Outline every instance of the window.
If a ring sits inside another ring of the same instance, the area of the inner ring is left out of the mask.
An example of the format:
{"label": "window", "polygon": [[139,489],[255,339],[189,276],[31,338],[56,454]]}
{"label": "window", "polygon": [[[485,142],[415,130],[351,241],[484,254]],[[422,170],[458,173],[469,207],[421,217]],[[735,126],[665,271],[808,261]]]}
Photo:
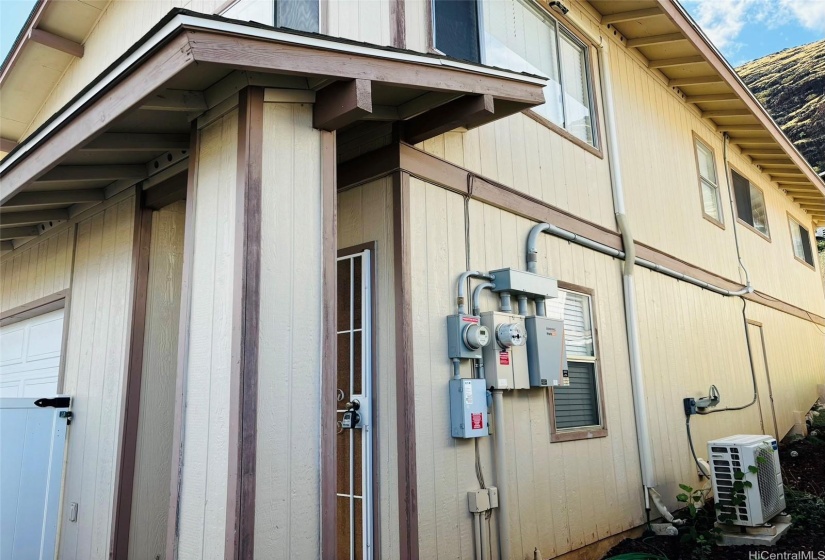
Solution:
{"label": "window", "polygon": [[[433,19],[435,23],[435,47],[449,56],[519,72],[525,72],[549,77],[544,92],[546,103],[532,109],[539,116],[566,131],[575,138],[593,147],[598,147],[593,105],[589,48],[586,44],[549,14],[527,0],[500,0],[480,3],[482,14],[478,13],[479,2],[472,0],[435,0]],[[484,31],[479,38],[479,27]]]}
{"label": "window", "polygon": [[794,256],[799,260],[807,264],[812,267],[814,266],[814,260],[810,233],[805,227],[792,217],[788,217]]}
{"label": "window", "polygon": [[593,323],[591,295],[578,291],[560,289],[558,298],[546,301],[547,316],[564,320],[564,338],[570,382],[570,387],[559,387],[551,389],[553,406],[555,441],[607,435],[603,428],[600,383],[598,377],[597,357]]}
{"label": "window", "polygon": [[479,39],[478,6],[477,0],[434,0],[433,5],[434,39],[436,48],[447,55],[459,59],[479,63],[481,59]]}
{"label": "window", "polygon": [[275,17],[277,27],[283,27],[296,30],[310,32],[319,32],[319,0],[276,0],[275,5],[276,12]]}
{"label": "window", "polygon": [[770,235],[767,218],[767,212],[763,192],[757,187],[752,184],[744,177],[735,171],[731,171],[737,215],[738,219],[768,239]]}
{"label": "window", "polygon": [[723,222],[723,215],[721,207],[721,201],[714,155],[713,150],[696,137],[695,140],[695,149],[699,178],[699,183],[704,216],[721,226]]}

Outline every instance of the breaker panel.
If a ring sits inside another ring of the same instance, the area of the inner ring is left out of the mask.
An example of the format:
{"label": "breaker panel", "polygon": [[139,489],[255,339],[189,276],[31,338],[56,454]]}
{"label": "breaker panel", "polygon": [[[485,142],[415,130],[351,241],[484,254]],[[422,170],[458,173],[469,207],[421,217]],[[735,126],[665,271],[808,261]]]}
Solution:
{"label": "breaker panel", "polygon": [[498,389],[530,389],[526,343],[527,336],[525,326],[524,317],[514,314],[498,312],[487,312],[481,314],[481,325],[486,327],[490,333],[490,343],[483,348],[484,368],[488,386]]}
{"label": "breaker panel", "polygon": [[451,436],[457,438],[475,438],[489,435],[487,398],[486,393],[486,383],[484,379],[460,378],[462,379],[451,379],[449,383],[450,398]]}
{"label": "breaker panel", "polygon": [[569,377],[564,345],[564,322],[546,317],[533,316],[524,318],[527,337],[527,353],[530,384],[533,387],[558,387],[569,386]]}

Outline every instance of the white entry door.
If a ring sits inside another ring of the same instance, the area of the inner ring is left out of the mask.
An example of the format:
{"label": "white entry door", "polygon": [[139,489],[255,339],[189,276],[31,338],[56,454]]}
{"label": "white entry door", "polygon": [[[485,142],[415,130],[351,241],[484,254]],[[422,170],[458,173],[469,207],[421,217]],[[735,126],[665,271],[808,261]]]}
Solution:
{"label": "white entry door", "polygon": [[68,399],[44,399],[47,404],[54,404],[63,408],[37,406],[33,398],[0,398],[0,560],[53,560],[55,556],[58,516],[67,423],[66,412]]}
{"label": "white entry door", "polygon": [[64,309],[59,309],[38,316],[0,327],[0,398],[32,397],[37,398],[54,396],[57,391],[63,332]]}

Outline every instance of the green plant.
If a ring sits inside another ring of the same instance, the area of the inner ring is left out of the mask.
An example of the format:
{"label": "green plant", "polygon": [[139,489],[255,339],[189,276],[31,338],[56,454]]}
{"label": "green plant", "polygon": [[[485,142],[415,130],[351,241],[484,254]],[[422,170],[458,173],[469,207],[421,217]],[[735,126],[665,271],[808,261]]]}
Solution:
{"label": "green plant", "polygon": [[686,503],[689,517],[685,526],[687,530],[681,535],[681,543],[692,545],[691,557],[695,560],[704,560],[712,557],[712,551],[714,543],[719,537],[719,530],[715,527],[706,510],[705,505],[709,488],[697,489],[685,484],[678,485],[684,491],[676,496],[677,502]]}
{"label": "green plant", "polygon": [[[717,496],[717,500],[715,504],[715,508],[719,522],[729,525],[738,519],[738,508],[745,504],[745,488],[751,488],[753,485],[751,481],[745,480],[746,473],[736,468],[733,470],[734,478],[734,483],[727,503],[722,503],[721,498]],[[758,466],[750,465],[748,469],[750,473],[755,474],[758,472]],[[766,461],[762,456],[756,456],[757,464],[761,464]]]}
{"label": "green plant", "polygon": [[792,533],[803,534],[813,531],[821,530],[825,525],[825,500],[814,495],[791,487],[785,486],[786,510],[792,517],[793,523],[790,530]]}

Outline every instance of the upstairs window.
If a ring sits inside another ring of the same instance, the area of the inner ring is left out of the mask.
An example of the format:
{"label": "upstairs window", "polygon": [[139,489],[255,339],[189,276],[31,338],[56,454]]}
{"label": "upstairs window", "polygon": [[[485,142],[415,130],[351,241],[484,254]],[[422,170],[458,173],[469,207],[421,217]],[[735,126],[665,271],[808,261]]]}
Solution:
{"label": "upstairs window", "polygon": [[805,227],[793,218],[789,216],[789,224],[792,242],[794,256],[799,260],[807,264],[814,268],[814,259],[810,233]]}
{"label": "upstairs window", "polygon": [[584,42],[548,13],[526,0],[498,0],[483,3],[484,40],[484,64],[510,70],[540,75],[549,78],[544,90],[545,104],[532,108],[534,112],[588,145],[597,147],[591,76],[590,49]]}
{"label": "upstairs window", "polygon": [[479,39],[478,4],[477,0],[433,0],[434,41],[437,49],[447,55],[459,59],[477,63],[481,63],[481,51]]}
{"label": "upstairs window", "polygon": [[763,192],[751,183],[744,177],[735,171],[731,171],[736,209],[738,219],[766,238],[770,238],[767,216],[767,212]]}
{"label": "upstairs window", "polygon": [[704,216],[721,227],[723,223],[723,214],[721,208],[721,201],[714,155],[712,149],[697,138],[695,138],[695,149],[703,211]]}
{"label": "upstairs window", "polygon": [[275,26],[302,31],[319,33],[319,0],[276,0],[275,5]]}
{"label": "upstairs window", "polygon": [[597,375],[597,360],[590,295],[574,291],[559,289],[558,298],[546,301],[547,316],[555,319],[564,320],[564,340],[570,383],[568,387],[552,388],[553,410],[556,431],[579,431],[597,429],[602,427],[599,381]]}

